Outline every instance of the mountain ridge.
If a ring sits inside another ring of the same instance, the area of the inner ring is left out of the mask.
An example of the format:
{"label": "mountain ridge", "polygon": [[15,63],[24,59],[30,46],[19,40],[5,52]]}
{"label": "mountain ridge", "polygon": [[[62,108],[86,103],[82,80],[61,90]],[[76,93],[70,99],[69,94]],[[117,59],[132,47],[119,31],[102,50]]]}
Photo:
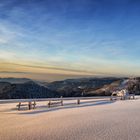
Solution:
{"label": "mountain ridge", "polygon": [[53,98],[62,96],[64,97],[68,97],[87,96],[110,96],[113,91],[114,90],[122,88],[128,88],[129,90],[134,92],[134,89],[136,94],[140,94],[140,78],[135,78],[135,80],[128,78],[125,77],[123,78],[109,77],[106,77],[102,78],[88,78],[72,79],[68,79],[60,81],[56,81],[48,83],[46,82],[38,81],[26,78],[0,78],[0,99],[11,99],[16,98],[14,99],[21,98]]}

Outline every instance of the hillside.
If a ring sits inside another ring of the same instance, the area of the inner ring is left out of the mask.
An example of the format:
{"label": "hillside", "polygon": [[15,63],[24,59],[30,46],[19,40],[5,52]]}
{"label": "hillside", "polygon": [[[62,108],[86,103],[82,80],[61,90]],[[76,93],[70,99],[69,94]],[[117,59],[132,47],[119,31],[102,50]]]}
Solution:
{"label": "hillside", "polygon": [[48,88],[52,90],[56,91],[62,95],[63,96],[86,96],[99,95],[101,95],[96,92],[93,91],[98,91],[96,90],[100,89],[106,85],[108,85],[114,82],[118,81],[122,81],[124,79],[120,78],[83,78],[81,79],[68,79],[68,80],[52,82],[53,83],[48,84]]}
{"label": "hillside", "polygon": [[63,96],[63,97],[67,97],[86,96],[106,96],[111,95],[112,92],[117,89],[127,88],[129,91],[139,95],[140,93],[140,78],[131,79],[127,78],[115,78],[111,77],[113,78],[91,78],[73,79],[69,79],[62,81],[57,81],[49,83],[38,81],[34,81],[30,79],[18,78],[9,78],[3,79],[1,77],[0,88],[0,99],[4,99],[21,98],[51,98]]}
{"label": "hillside", "polygon": [[0,82],[0,98],[3,99],[14,99],[12,98],[16,99],[25,98],[25,99],[28,98],[43,98],[58,97],[58,94],[54,91],[48,90],[50,89],[43,87],[45,86],[40,86],[40,85],[32,81],[28,81],[30,82],[22,83],[18,83],[14,84],[6,82]]}
{"label": "hillside", "polygon": [[8,77],[10,78],[0,78],[0,82],[7,82],[13,84],[21,83],[25,83],[33,80],[26,78],[12,78]]}

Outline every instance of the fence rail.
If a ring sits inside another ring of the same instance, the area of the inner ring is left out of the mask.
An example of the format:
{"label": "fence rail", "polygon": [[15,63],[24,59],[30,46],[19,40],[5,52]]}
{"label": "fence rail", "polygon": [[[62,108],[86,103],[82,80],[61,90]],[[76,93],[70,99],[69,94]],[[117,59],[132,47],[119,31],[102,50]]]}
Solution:
{"label": "fence rail", "polygon": [[29,102],[34,101],[38,102],[45,101],[51,101],[49,100],[54,101],[58,101],[63,99],[63,101],[68,100],[79,100],[77,99],[82,100],[86,100],[90,99],[88,100],[93,99],[110,99],[110,96],[96,96],[94,97],[71,97],[57,98],[40,98],[26,99],[5,99],[7,100],[3,99],[5,100],[0,100],[0,104],[9,103],[25,102]]}

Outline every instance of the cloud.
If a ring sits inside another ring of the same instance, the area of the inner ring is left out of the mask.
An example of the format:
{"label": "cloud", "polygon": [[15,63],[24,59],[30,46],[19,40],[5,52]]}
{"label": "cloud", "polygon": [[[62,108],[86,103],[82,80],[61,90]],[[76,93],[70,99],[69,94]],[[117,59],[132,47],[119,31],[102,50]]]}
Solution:
{"label": "cloud", "polygon": [[0,50],[0,59],[5,60],[10,60],[15,58],[16,54],[15,53],[2,50]]}
{"label": "cloud", "polygon": [[32,72],[20,72],[16,71],[18,72],[14,71],[0,71],[1,74],[5,73],[6,74],[32,74]]}
{"label": "cloud", "polygon": [[[139,28],[133,25],[139,25],[139,20],[135,19],[135,10],[131,9],[131,6],[125,8],[124,5],[126,1],[124,3],[107,1],[107,3],[103,1],[82,0],[62,1],[36,1],[38,0],[29,1],[7,0],[6,2],[2,1],[0,5],[0,62],[5,62],[5,69],[12,71],[17,69],[22,72],[46,72],[63,74],[62,73],[68,74],[69,73],[88,75],[106,75],[126,73],[131,66],[138,68],[139,66],[139,51],[140,49],[138,39],[139,41]],[[129,74],[137,71],[133,69],[128,72]],[[128,27],[133,27],[133,30],[132,30]]]}
{"label": "cloud", "polygon": [[88,71],[84,70],[80,70],[72,69],[68,68],[70,69],[64,68],[53,67],[49,66],[51,67],[47,66],[44,66],[32,65],[16,64],[17,63],[2,63],[5,65],[9,65],[18,66],[16,67],[20,66],[30,68],[44,69],[48,70],[46,69],[53,70],[57,70],[69,72],[74,72],[78,73],[76,72],[80,73],[84,73],[88,75],[89,74],[96,74],[93,72]]}

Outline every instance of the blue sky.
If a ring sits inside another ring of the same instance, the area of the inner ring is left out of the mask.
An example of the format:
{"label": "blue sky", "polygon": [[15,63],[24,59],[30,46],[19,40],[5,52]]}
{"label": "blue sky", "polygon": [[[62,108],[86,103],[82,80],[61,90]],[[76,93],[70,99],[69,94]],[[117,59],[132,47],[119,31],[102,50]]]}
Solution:
{"label": "blue sky", "polygon": [[124,76],[126,75],[131,76],[140,75],[139,69],[140,69],[140,26],[140,1],[136,0],[21,0],[23,1],[15,0],[0,0],[0,59],[1,67],[0,65],[1,76],[10,74],[22,72],[30,74],[44,75],[48,74],[55,75],[52,80],[55,80],[56,74],[61,75],[67,79],[71,74],[76,77],[91,76]]}

